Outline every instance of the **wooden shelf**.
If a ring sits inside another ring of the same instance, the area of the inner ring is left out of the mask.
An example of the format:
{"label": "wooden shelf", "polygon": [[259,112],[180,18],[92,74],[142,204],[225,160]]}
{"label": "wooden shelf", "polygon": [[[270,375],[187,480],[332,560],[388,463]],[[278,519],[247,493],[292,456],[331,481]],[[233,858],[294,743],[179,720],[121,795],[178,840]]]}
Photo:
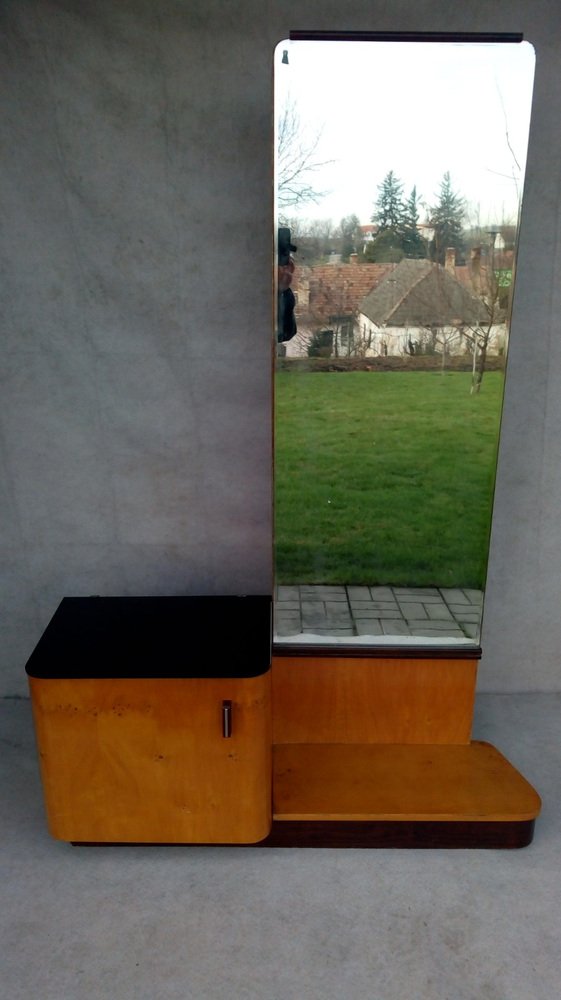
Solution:
{"label": "wooden shelf", "polygon": [[468,745],[383,745],[295,744],[274,746],[273,828],[266,846],[363,847],[524,847],[532,840],[534,823],[542,805],[536,791],[492,745],[474,741]]}
{"label": "wooden shelf", "polygon": [[539,797],[532,787],[494,747],[487,743],[473,742],[467,746],[355,745],[278,745],[274,747],[273,813],[276,820],[353,820],[368,819],[401,820],[522,820],[535,819],[540,809]]}

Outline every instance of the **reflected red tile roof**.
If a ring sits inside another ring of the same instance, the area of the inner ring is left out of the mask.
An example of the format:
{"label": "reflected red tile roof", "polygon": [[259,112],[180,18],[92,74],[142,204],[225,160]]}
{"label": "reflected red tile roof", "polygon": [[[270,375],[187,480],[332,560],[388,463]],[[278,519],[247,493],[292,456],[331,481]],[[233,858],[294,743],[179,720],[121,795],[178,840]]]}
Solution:
{"label": "reflected red tile roof", "polygon": [[[292,286],[295,293],[299,293],[298,314],[301,318],[308,316],[320,321],[328,321],[330,316],[354,314],[365,296],[377,287],[386,275],[395,268],[396,264],[368,264],[350,263],[320,265],[313,267],[297,267]],[[309,290],[309,301],[306,305],[306,294]]]}

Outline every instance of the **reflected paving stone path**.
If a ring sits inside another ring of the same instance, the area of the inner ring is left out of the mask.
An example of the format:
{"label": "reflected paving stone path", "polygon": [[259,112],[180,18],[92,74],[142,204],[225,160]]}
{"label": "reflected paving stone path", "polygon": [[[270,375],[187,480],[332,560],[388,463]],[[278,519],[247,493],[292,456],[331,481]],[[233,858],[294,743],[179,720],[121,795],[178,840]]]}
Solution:
{"label": "reflected paving stone path", "polygon": [[483,593],[477,590],[453,588],[411,588],[380,586],[329,586],[300,584],[296,585],[278,585],[275,595],[275,633],[279,638],[309,633],[328,636],[390,635],[467,638],[477,641],[479,636],[483,597]]}

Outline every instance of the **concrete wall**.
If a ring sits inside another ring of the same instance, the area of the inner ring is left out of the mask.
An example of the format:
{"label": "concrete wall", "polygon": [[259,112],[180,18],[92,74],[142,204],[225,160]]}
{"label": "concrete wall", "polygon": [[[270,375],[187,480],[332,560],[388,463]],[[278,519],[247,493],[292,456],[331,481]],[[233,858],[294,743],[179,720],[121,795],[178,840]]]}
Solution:
{"label": "concrete wall", "polygon": [[210,0],[4,0],[0,12],[2,185],[2,372],[1,425],[2,694],[24,693],[23,664],[63,594],[255,593],[269,589],[271,577],[270,291],[272,50],[291,28],[427,30],[521,30],[537,49],[536,99],[527,180],[526,204],[495,519],[480,688],[497,690],[558,689],[561,682],[561,453],[560,220],[561,108],[560,9],[548,0],[502,0],[456,5],[440,0],[347,0],[344,9],[332,0],[301,0],[295,9],[277,0],[242,0],[237,5]]}

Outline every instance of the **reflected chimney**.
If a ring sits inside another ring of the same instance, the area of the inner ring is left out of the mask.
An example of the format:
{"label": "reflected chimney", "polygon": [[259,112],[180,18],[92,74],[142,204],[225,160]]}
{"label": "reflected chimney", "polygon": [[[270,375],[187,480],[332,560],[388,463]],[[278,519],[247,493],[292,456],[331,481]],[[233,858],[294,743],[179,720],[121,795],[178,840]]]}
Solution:
{"label": "reflected chimney", "polygon": [[473,247],[470,252],[470,262],[471,280],[473,288],[478,294],[481,289],[481,246]]}
{"label": "reflected chimney", "polygon": [[357,264],[358,262],[358,254],[355,252],[350,254],[349,258],[349,262],[352,264]]}
{"label": "reflected chimney", "polygon": [[445,255],[445,269],[455,277],[456,252],[455,248],[447,248]]}

